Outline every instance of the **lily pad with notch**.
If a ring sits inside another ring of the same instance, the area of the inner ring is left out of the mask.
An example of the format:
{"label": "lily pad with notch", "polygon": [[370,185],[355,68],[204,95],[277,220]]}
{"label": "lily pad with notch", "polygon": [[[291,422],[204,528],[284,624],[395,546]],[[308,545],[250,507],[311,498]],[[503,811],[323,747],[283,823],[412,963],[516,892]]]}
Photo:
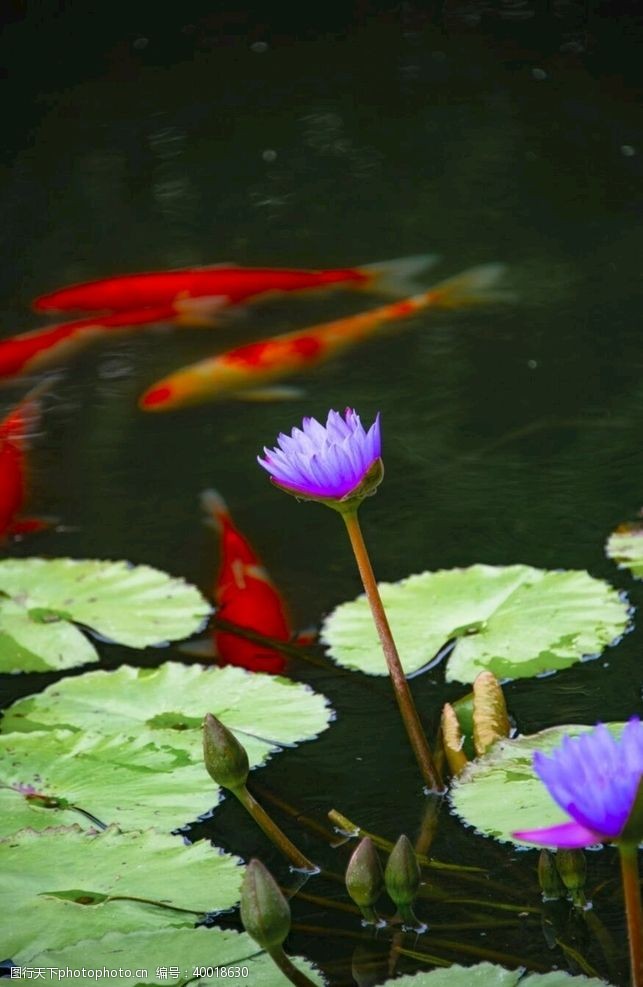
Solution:
{"label": "lily pad with notch", "polygon": [[122,736],[105,736],[54,730],[0,735],[0,837],[27,827],[37,830],[77,823],[86,829],[117,824],[121,831],[138,830],[150,827],[173,830],[209,812],[218,800],[219,792],[207,775],[202,765],[192,762],[184,750],[158,747],[145,739]]}
{"label": "lily pad with notch", "polygon": [[[478,564],[465,568],[421,573],[394,583],[380,583],[380,592],[407,675],[428,665],[449,640],[456,640],[446,664],[446,681],[473,682],[480,671],[489,670],[500,680],[535,676],[565,668],[584,658],[597,656],[607,646],[615,643],[628,627],[629,609],[615,588],[583,571],[547,571],[524,565],[500,567]],[[337,664],[369,674],[386,675],[386,666],[366,599],[364,595],[338,606],[324,621],[321,636]]]}
{"label": "lily pad with notch", "polygon": [[56,682],[40,693],[20,700],[7,710],[0,724],[3,732],[63,729],[71,731],[126,735],[142,742],[184,751],[193,763],[202,764],[201,723],[206,712],[211,712],[234,732],[247,751],[252,766],[265,761],[273,751],[313,738],[329,726],[333,713],[326,699],[305,685],[276,676],[257,675],[235,667],[216,668],[168,662],[156,668],[137,668],[125,665],[114,671],[98,670]]}
{"label": "lily pad with notch", "polygon": [[[560,746],[565,735],[575,737],[594,728],[589,726],[574,724],[549,728],[532,735],[496,742],[487,754],[469,763],[454,782],[449,795],[452,808],[463,821],[485,836],[490,836],[502,842],[510,842],[522,847],[531,846],[513,838],[512,832],[556,825],[568,821],[569,817],[552,799],[547,789],[535,773],[532,764],[534,751],[539,751],[548,754]],[[608,729],[619,737],[624,723],[607,724]]]}
{"label": "lily pad with notch", "polygon": [[197,589],[184,581],[145,565],[135,566],[123,561],[27,558],[0,560],[0,672],[37,671],[68,668],[99,660],[94,646],[75,625],[79,624],[105,640],[137,648],[164,644],[187,637],[200,629],[211,611],[211,606]]}
{"label": "lily pad with notch", "polygon": [[[30,966],[45,969],[45,983],[57,983],[58,970],[80,968],[91,957],[93,968],[113,970],[109,983],[115,987],[138,987],[143,984],[153,987],[166,987],[169,977],[164,971],[179,969],[178,979],[174,977],[169,981],[181,987],[189,981],[190,987],[220,987],[224,968],[227,976],[238,987],[289,987],[290,982],[269,957],[247,934],[224,929],[199,927],[195,929],[177,928],[126,934],[110,933],[97,940],[80,942],[65,949],[48,951],[31,959]],[[293,964],[316,984],[322,985],[325,981],[311,963],[299,957],[293,957]],[[129,973],[125,971],[123,961],[125,956]],[[141,971],[148,971],[144,977]]]}
{"label": "lily pad with notch", "polygon": [[187,846],[179,838],[153,831],[122,833],[114,826],[99,834],[74,827],[54,827],[39,833],[28,829],[0,840],[0,871],[4,875],[0,889],[0,937],[5,955],[20,965],[31,965],[32,958],[46,951],[64,948],[82,940],[100,938],[109,932],[151,931],[174,926],[193,926],[204,913],[230,909],[238,900],[243,870],[238,859],[203,842]]}

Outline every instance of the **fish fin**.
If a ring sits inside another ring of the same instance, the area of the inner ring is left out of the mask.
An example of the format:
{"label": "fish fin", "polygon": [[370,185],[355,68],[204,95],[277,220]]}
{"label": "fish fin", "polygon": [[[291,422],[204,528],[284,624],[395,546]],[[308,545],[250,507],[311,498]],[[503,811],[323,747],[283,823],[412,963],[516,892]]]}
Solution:
{"label": "fish fin", "polygon": [[424,271],[435,265],[439,257],[433,254],[424,254],[399,258],[387,261],[363,265],[358,268],[360,272],[368,277],[368,282],[363,286],[368,290],[373,290],[379,293],[388,294],[395,296],[404,297],[412,293],[413,289],[413,284]]}
{"label": "fish fin", "polygon": [[229,296],[222,295],[212,295],[214,296],[184,297],[178,297],[174,300],[173,307],[176,314],[174,321],[180,325],[210,328],[217,324],[215,316],[217,312],[230,304]]}
{"label": "fish fin", "polygon": [[49,529],[57,524],[57,519],[24,516],[14,519],[8,527],[7,534],[12,537],[19,537],[30,534],[38,533]]}
{"label": "fish fin", "polygon": [[318,629],[313,626],[301,630],[295,637],[294,640],[295,645],[304,646],[313,644],[318,640]]}
{"label": "fish fin", "polygon": [[427,294],[431,294],[433,304],[439,307],[450,309],[502,301],[512,300],[515,296],[509,292],[495,290],[495,286],[507,270],[507,266],[502,263],[490,263],[471,268],[451,278],[445,280],[433,286]]}
{"label": "fish fin", "polygon": [[255,402],[267,402],[298,399],[302,397],[305,392],[299,388],[285,386],[281,387],[275,386],[276,387],[257,388],[239,391],[230,396],[240,400]]}
{"label": "fish fin", "polygon": [[212,661],[217,658],[217,652],[212,639],[205,637],[193,641],[182,644],[176,648],[180,653],[194,658]]}
{"label": "fish fin", "polygon": [[206,516],[204,523],[215,530],[220,532],[222,521],[230,519],[230,512],[224,499],[219,492],[212,488],[203,491],[200,495],[200,504]]}

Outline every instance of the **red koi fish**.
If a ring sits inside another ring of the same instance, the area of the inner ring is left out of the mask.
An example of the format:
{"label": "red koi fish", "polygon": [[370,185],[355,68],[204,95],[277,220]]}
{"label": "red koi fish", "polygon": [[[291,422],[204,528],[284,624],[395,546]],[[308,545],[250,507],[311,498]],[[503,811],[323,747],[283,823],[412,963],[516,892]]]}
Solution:
{"label": "red koi fish", "polygon": [[174,314],[170,307],[157,307],[77,320],[0,339],[0,378],[34,372],[65,358],[69,353],[96,336],[107,332],[137,325],[173,320]]}
{"label": "red koi fish", "polygon": [[240,303],[252,298],[269,294],[342,286],[375,290],[398,295],[407,294],[408,284],[436,260],[432,255],[421,255],[353,268],[318,270],[255,268],[228,265],[123,275],[64,287],[35,299],[33,306],[37,311],[70,310],[113,312],[146,308],[152,306],[171,306],[174,316],[190,321],[215,312],[220,308]]}
{"label": "red koi fish", "polygon": [[488,264],[473,268],[437,284],[424,293],[352,316],[301,330],[297,330],[241,346],[182,368],[153,384],[139,399],[139,407],[144,411],[161,412],[210,400],[240,397],[249,400],[268,400],[297,396],[293,389],[272,385],[286,377],[303,372],[362,342],[375,333],[390,329],[393,324],[429,308],[452,309],[491,302],[507,296],[494,291],[494,287],[506,268],[500,264]]}
{"label": "red koi fish", "polygon": [[38,518],[20,516],[20,512],[26,499],[27,489],[26,475],[27,471],[27,454],[30,438],[39,421],[41,400],[44,391],[52,385],[48,379],[32,389],[0,423],[0,541],[12,536],[43,530],[49,526],[47,522]]}
{"label": "red koi fish", "polygon": [[[212,489],[201,494],[202,505],[208,516],[208,523],[219,532],[221,549],[220,564],[214,587],[213,596],[220,616],[226,620],[281,641],[291,641],[292,633],[285,604],[255,551],[234,523],[225,503],[219,494]],[[215,630],[213,634],[213,652],[219,665],[236,665],[250,670],[278,674],[283,673],[286,667],[286,660],[282,654],[266,646],[247,640],[225,631]]]}

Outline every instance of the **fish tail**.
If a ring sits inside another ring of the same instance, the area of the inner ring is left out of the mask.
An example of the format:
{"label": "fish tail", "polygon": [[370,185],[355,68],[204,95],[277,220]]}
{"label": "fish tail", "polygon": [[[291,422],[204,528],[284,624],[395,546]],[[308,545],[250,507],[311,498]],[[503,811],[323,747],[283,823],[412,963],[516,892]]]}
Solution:
{"label": "fish tail", "polygon": [[225,501],[219,492],[212,488],[202,491],[200,498],[201,506],[206,515],[206,524],[209,524],[220,532],[225,522],[230,521],[230,513]]}
{"label": "fish tail", "polygon": [[[495,289],[506,270],[506,265],[499,263],[490,263],[471,268],[453,277],[438,283],[424,296],[426,301],[433,305],[450,309],[491,303],[497,301],[506,301],[513,297],[510,293]],[[419,295],[416,300],[420,301]]]}
{"label": "fish tail", "polygon": [[21,400],[10,415],[5,419],[3,431],[11,436],[13,441],[19,444],[25,444],[38,429],[41,413],[41,400],[44,394],[48,392],[54,383],[59,380],[60,375],[50,375],[33,387]]}
{"label": "fish tail", "polygon": [[438,256],[433,254],[421,254],[384,261],[360,266],[357,270],[367,278],[364,288],[388,295],[404,297],[412,293],[413,289],[413,284],[421,275],[438,261]]}

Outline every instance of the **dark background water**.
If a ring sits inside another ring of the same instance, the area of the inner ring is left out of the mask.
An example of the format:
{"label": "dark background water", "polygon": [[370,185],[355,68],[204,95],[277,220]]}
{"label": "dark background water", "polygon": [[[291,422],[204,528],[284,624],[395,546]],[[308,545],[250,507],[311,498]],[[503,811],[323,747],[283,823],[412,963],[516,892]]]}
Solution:
{"label": "dark background water", "polygon": [[[335,515],[276,493],[254,462],[259,449],[306,415],[354,404],[367,420],[382,411],[387,480],[361,513],[377,573],[381,579],[476,562],[582,568],[626,590],[637,607],[642,589],[604,558],[603,541],[616,524],[634,516],[643,501],[641,299],[643,117],[640,111],[642,25],[635,6],[472,0],[468,3],[249,8],[186,3],[177,8],[47,3],[5,9],[0,290],[4,335],[38,326],[29,300],[61,284],[110,274],[230,260],[249,265],[335,267],[423,252],[441,254],[437,278],[486,261],[506,261],[514,301],[484,311],[427,314],[300,379],[306,399],[279,404],[221,403],[167,415],[143,416],[135,399],[157,376],[220,347],[359,310],[371,300],[343,295],[284,300],[246,313],[222,330],[143,332],[98,344],[75,359],[52,396],[33,458],[33,506],[70,526],[8,547],[10,553],[116,558],[151,563],[210,588],[216,559],[215,545],[199,524],[198,493],[210,485],[220,489],[290,603],[297,627],[307,626],[360,589],[355,568]],[[316,742],[279,756],[256,779],[320,821],[333,806],[387,838],[417,831],[423,808],[417,776],[387,693],[358,677],[298,666],[292,671],[331,697],[338,721]],[[622,719],[641,709],[640,632],[636,630],[599,659],[544,680],[511,683],[506,690],[509,707],[522,733],[557,723]],[[539,905],[533,870],[535,859],[474,836],[443,812],[434,848],[438,859],[482,864],[520,888],[522,904]],[[570,966],[561,950],[548,951],[535,925],[434,934],[552,965]],[[605,883],[594,908],[617,938],[613,983],[624,982],[624,939],[613,853],[591,855],[591,887]],[[237,808],[226,803],[203,832],[243,855],[258,854],[284,876],[283,866]],[[353,939],[299,931],[288,944],[327,967],[336,983],[348,982]],[[436,669],[413,683],[426,724],[434,728],[443,702],[460,694]],[[294,911],[299,923],[359,933],[355,918],[302,902]],[[41,688],[52,676],[2,677],[3,703]],[[418,909],[436,927],[465,920],[461,905]],[[310,853],[338,872],[344,857],[291,828]],[[144,656],[105,646],[106,665],[177,657],[167,651]],[[340,886],[320,881],[306,890],[344,900]],[[426,951],[471,963],[475,956],[430,945]],[[597,946],[589,942],[586,955],[602,974],[608,973]],[[2,393],[6,408],[25,390],[21,382]]]}

